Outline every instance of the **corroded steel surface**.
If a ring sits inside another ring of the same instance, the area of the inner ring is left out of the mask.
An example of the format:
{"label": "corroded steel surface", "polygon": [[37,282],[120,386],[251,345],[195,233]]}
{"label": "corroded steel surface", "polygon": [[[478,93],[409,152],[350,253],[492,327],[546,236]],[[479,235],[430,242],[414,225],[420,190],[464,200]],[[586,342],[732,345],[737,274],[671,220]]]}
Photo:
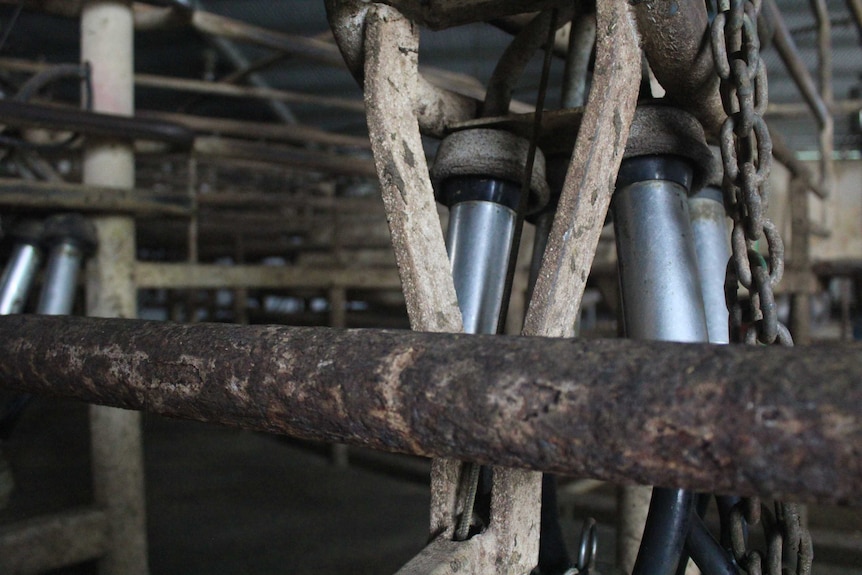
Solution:
{"label": "corroded steel surface", "polygon": [[384,450],[463,459],[609,480],[690,488],[706,492],[750,494],[859,505],[862,501],[862,348],[853,344],[790,349],[607,340],[592,341],[266,326],[190,325],[110,319],[9,316],[0,319],[0,381],[9,388],[320,440],[349,443]]}
{"label": "corroded steel surface", "polygon": [[[418,34],[413,24],[391,8],[379,6],[369,12],[366,34],[365,93],[369,133],[392,241],[412,328],[421,331],[462,332],[462,322],[442,232],[436,210],[434,195],[413,105],[418,79]],[[403,78],[403,82],[393,82],[390,78]]]}
{"label": "corroded steel surface", "polygon": [[708,19],[704,2],[669,2],[662,0],[646,0],[632,3],[645,54],[656,77],[667,92],[667,99],[696,116],[703,126],[708,136],[715,136],[724,118],[719,92],[719,82],[714,70],[713,58],[708,39]]}

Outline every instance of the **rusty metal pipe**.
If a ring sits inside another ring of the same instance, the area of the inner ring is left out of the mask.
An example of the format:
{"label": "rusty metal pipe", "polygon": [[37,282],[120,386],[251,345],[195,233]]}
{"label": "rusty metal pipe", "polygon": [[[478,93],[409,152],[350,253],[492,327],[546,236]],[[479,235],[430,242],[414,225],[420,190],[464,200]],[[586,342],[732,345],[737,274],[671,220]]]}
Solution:
{"label": "rusty metal pipe", "polygon": [[668,100],[694,115],[701,123],[708,136],[716,136],[726,116],[723,109],[719,93],[719,80],[715,71],[709,39],[707,14],[704,2],[668,2],[664,0],[646,0],[632,4],[641,38],[641,43],[655,77],[666,91]]}
{"label": "rusty metal pipe", "polygon": [[163,142],[187,149],[191,147],[195,136],[194,131],[175,123],[158,120],[127,117],[114,114],[91,112],[69,108],[0,99],[0,124],[23,128],[38,128],[69,131],[92,136],[108,137],[129,140],[137,139]]}
{"label": "rusty metal pipe", "polygon": [[[834,97],[832,76],[833,66],[832,61],[831,24],[827,5],[825,0],[811,0],[811,6],[817,22],[817,44],[820,96],[824,106],[828,111],[832,106]],[[821,123],[819,136],[820,152],[820,183],[827,191],[831,189],[835,178],[835,172],[833,160],[834,146],[834,119],[828,112],[825,121]]]}
{"label": "rusty metal pipe", "polygon": [[512,98],[512,94],[526,67],[548,38],[548,30],[550,26],[560,27],[571,21],[575,13],[575,6],[568,6],[555,13],[551,11],[540,13],[515,36],[496,65],[489,82],[482,113],[486,117],[507,115]]}
{"label": "rusty metal pipe", "polygon": [[862,42],[862,0],[846,0],[846,2],[848,9],[852,14],[853,20],[859,34],[860,40]]}
{"label": "rusty metal pipe", "polygon": [[832,345],[792,349],[614,340],[583,341],[558,339],[270,326],[190,325],[115,319],[25,316],[0,316],[0,382],[8,388],[320,440],[362,445],[382,450],[447,457],[624,482],[635,482],[721,493],[750,494],[813,501],[862,505],[862,386],[862,346]]}
{"label": "rusty metal pipe", "polygon": [[766,0],[763,4],[764,13],[774,26],[773,44],[800,92],[814,115],[820,127],[824,126],[829,120],[830,113],[825,103],[818,92],[816,85],[810,73],[802,60],[788,28],[774,0]]}
{"label": "rusty metal pipe", "polygon": [[582,107],[586,103],[587,84],[589,61],[595,46],[596,34],[596,21],[594,13],[583,13],[572,18],[569,34],[569,41],[564,72],[561,104],[562,108]]}
{"label": "rusty metal pipe", "polygon": [[804,183],[807,189],[822,199],[829,198],[829,190],[825,188],[822,184],[817,182],[809,167],[803,162],[796,157],[795,153],[788,145],[781,134],[770,127],[769,131],[773,149],[773,156],[776,160],[787,168],[794,177],[801,179]]}
{"label": "rusty metal pipe", "polygon": [[[417,73],[413,77],[405,79],[406,83],[411,84],[414,112],[424,134],[439,137],[443,136],[450,125],[472,119],[476,117],[478,102],[469,97],[435,85],[421,74]],[[364,90],[365,61],[365,23],[368,11],[374,6],[361,0],[326,0],[325,4],[329,23],[341,54],[348,69]]]}

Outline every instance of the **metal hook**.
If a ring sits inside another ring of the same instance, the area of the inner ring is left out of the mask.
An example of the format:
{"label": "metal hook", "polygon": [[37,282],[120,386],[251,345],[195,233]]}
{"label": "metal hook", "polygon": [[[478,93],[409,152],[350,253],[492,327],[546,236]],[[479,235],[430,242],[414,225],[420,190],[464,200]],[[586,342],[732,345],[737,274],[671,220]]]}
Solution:
{"label": "metal hook", "polygon": [[595,565],[598,541],[596,520],[591,517],[586,519],[582,528],[577,566],[578,572],[583,575],[591,573],[596,575]]}

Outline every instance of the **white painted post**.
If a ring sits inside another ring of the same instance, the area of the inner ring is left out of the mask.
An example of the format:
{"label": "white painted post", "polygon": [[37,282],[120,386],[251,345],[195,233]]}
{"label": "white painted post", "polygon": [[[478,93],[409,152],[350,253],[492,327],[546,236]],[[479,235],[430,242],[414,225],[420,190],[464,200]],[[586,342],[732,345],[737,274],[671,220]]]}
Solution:
{"label": "white painted post", "polygon": [[[100,561],[99,572],[108,575],[148,573],[142,450],[139,413],[95,406],[90,411],[94,490],[96,504],[107,512],[109,550]],[[121,115],[134,115],[134,39],[132,2],[124,0],[88,0],[81,13],[81,60],[90,63],[92,69],[93,107],[96,111]],[[87,311],[89,315],[101,317],[136,317],[137,310],[134,277],[135,253],[135,221],[129,217],[101,216],[94,219],[99,241],[98,250],[87,271]],[[130,142],[89,139],[83,161],[83,182],[89,184],[128,188],[134,187],[135,177],[134,154]]]}

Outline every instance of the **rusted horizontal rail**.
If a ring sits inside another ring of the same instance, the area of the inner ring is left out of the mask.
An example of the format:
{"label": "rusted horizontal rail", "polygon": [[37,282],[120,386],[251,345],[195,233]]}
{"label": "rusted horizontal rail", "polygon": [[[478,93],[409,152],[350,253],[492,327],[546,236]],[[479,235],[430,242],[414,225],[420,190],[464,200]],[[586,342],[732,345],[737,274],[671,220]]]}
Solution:
{"label": "rusted horizontal rail", "polygon": [[[297,104],[307,104],[323,107],[341,109],[361,113],[365,111],[362,100],[339,97],[333,97],[278,89],[236,85],[177,77],[146,74],[135,74],[134,78],[135,86],[191,93],[238,98],[257,98]],[[0,58],[0,69],[11,71],[38,73],[52,65],[48,64],[13,58]]]}
{"label": "rusted horizontal rail", "polygon": [[174,122],[198,133],[210,134],[259,140],[263,139],[302,144],[311,143],[334,146],[363,149],[370,149],[370,143],[367,137],[363,137],[324,131],[307,125],[255,122],[164,112],[137,110],[136,115],[141,118]]}
{"label": "rusted horizontal rail", "polygon": [[608,340],[591,341],[272,326],[188,325],[129,320],[26,316],[0,317],[0,382],[8,388],[312,439],[361,445],[382,450],[477,461],[615,481],[682,487],[707,492],[748,494],[859,505],[862,499],[862,347],[839,345],[791,349]]}
{"label": "rusted horizontal rail", "polygon": [[194,139],[194,133],[186,127],[174,123],[155,119],[135,118],[68,108],[2,99],[0,103],[0,124],[22,128],[42,128],[54,130],[64,130],[94,136],[105,136],[126,140],[136,139],[163,142],[185,148],[191,147]]}
{"label": "rusted horizontal rail", "polygon": [[359,289],[384,289],[399,290],[401,286],[395,268],[371,269],[272,266],[240,265],[235,266],[199,264],[138,262],[135,267],[135,280],[138,288],[162,289],[175,289],[264,288],[325,289],[331,287],[341,287]]}
{"label": "rusted horizontal rail", "polygon": [[29,181],[9,178],[0,178],[0,207],[6,210],[69,210],[102,213],[119,213],[145,217],[188,217],[193,213],[190,198],[176,193],[156,192],[145,190],[132,190],[70,183]]}
{"label": "rusted horizontal rail", "polygon": [[216,136],[202,136],[195,139],[193,151],[198,156],[230,157],[272,163],[298,170],[324,173],[336,175],[366,177],[372,178],[377,176],[373,161],[369,158],[319,151],[312,151],[284,145],[266,144]]}

